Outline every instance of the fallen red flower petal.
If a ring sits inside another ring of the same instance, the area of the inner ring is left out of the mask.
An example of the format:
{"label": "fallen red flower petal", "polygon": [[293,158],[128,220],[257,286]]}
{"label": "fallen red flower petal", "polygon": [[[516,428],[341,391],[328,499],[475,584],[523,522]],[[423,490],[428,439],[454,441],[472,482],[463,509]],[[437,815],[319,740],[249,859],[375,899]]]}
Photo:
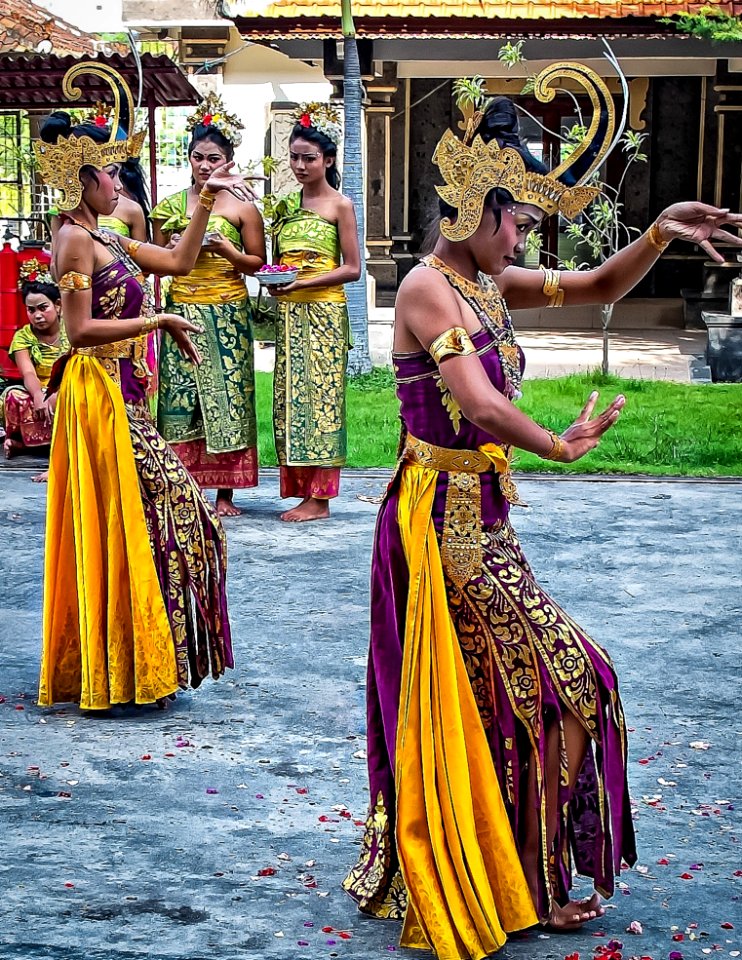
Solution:
{"label": "fallen red flower petal", "polygon": [[687,872],[680,875],[680,879],[687,880],[692,880],[693,876],[689,873],[688,874]]}
{"label": "fallen red flower petal", "polygon": [[258,871],[257,874],[259,877],[263,877],[272,876],[276,874],[276,869],[272,867],[266,867]]}
{"label": "fallen red flower petal", "polygon": [[732,923],[728,922],[722,922],[720,925],[722,929],[729,930],[730,930],[734,929],[734,925]]}

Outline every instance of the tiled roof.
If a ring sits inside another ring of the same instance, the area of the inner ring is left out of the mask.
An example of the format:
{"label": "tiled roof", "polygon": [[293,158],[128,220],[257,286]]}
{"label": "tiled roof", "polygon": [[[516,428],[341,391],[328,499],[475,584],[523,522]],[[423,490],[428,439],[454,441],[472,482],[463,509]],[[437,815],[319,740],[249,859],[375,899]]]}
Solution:
{"label": "tiled roof", "polygon": [[[710,6],[732,15],[742,16],[742,0],[660,0],[488,0],[443,0],[439,2],[422,2],[418,0],[353,0],[353,14],[358,21],[367,18],[451,18],[512,20],[602,18],[653,18],[669,16],[684,12],[697,12]],[[234,19],[310,18],[314,20],[326,17],[340,18],[340,3],[336,0],[275,0],[266,7],[255,0],[224,0],[224,15]]]}
{"label": "tiled roof", "polygon": [[30,0],[0,0],[0,54],[17,53],[31,53],[36,51],[40,43],[48,40],[51,44],[53,53],[91,54],[96,51],[96,45],[92,36],[83,32]]}

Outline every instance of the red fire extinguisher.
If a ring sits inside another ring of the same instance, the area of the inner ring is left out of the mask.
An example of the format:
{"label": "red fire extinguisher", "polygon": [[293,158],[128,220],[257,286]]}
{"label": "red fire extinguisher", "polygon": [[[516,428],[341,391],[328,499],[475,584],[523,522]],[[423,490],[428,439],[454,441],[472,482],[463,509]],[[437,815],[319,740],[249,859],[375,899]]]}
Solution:
{"label": "red fire extinguisher", "polygon": [[18,327],[18,304],[20,299],[18,287],[19,273],[18,254],[12,249],[11,242],[7,238],[0,252],[0,374],[11,379],[18,379],[19,373],[9,356],[9,346]]}

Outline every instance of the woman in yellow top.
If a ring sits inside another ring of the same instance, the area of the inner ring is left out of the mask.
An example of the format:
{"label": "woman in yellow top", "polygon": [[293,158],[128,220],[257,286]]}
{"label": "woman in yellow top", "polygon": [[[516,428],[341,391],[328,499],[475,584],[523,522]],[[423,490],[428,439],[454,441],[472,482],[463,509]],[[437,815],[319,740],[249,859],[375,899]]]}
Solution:
{"label": "woman in yellow top", "polygon": [[340,178],[335,159],[341,131],[336,112],[324,104],[310,104],[301,109],[290,137],[290,165],[302,189],[277,203],[273,219],[273,255],[277,262],[300,269],[296,282],[273,289],[281,305],[274,378],[274,434],[279,465],[281,497],[301,497],[300,504],[280,515],[283,521],[300,522],[329,517],[329,500],[339,494],[340,470],[346,458],[345,380],[349,339],[349,325],[343,284],[358,280],[362,268],[353,203],[338,191]]}
{"label": "woman in yellow top", "polygon": [[[186,362],[173,343],[162,342],[157,426],[202,488],[217,488],[216,507],[221,517],[240,514],[233,501],[233,489],[258,485],[258,471],[253,342],[249,318],[249,298],[243,274],[252,274],[265,263],[265,241],[262,218],[254,204],[219,195],[208,226],[204,247],[189,276],[172,278],[166,307],[204,329],[193,338],[204,360],[197,368]],[[215,168],[232,159],[242,125],[236,118],[225,113],[216,95],[211,95],[189,121],[193,133],[189,151],[193,185],[165,199],[152,210],[155,242],[163,246],[176,244],[197,206],[199,192]]]}
{"label": "woman in yellow top", "polygon": [[[47,395],[47,387],[53,366],[68,346],[61,322],[61,299],[59,290],[53,281],[50,273],[35,260],[28,260],[22,266],[21,294],[30,323],[17,330],[12,340],[9,352],[23,380],[23,386],[9,386],[0,399],[0,421],[5,427],[4,453],[7,459],[26,448],[46,447],[51,443],[53,418],[56,404],[56,392]],[[32,479],[37,482],[45,481],[49,472],[45,471]]]}

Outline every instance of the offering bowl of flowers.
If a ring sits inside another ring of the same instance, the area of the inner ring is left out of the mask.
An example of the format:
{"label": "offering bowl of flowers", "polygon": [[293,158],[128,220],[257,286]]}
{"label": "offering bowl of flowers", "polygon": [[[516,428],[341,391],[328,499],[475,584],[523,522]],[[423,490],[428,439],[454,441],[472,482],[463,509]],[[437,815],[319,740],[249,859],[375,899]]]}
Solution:
{"label": "offering bowl of flowers", "polygon": [[297,278],[298,274],[298,269],[284,264],[276,264],[272,265],[264,265],[255,275],[256,279],[265,286],[276,286],[287,285],[294,282]]}

